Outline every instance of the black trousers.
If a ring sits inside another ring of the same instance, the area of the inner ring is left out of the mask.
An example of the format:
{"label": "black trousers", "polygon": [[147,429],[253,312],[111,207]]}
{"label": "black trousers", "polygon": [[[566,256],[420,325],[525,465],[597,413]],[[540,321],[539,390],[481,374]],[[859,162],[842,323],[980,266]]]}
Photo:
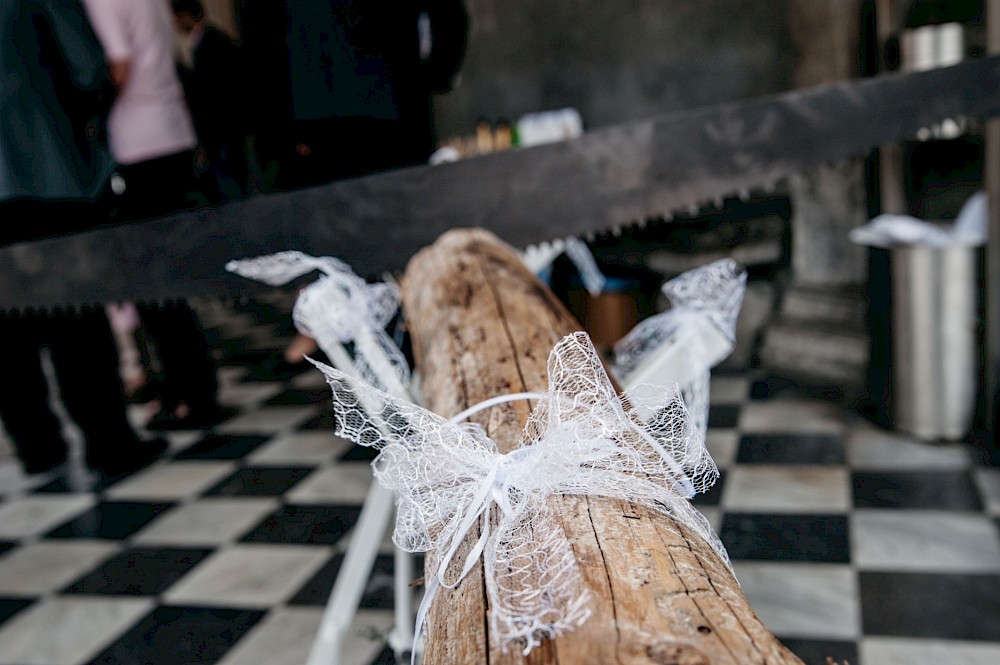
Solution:
{"label": "black trousers", "polygon": [[[183,300],[160,304],[137,304],[142,323],[153,343],[162,371],[161,399],[164,409],[170,411],[181,401],[202,407],[214,406],[217,387],[214,365],[209,358],[207,344],[190,307]],[[190,150],[120,167],[118,171],[125,183],[125,191],[117,200],[119,218],[123,220],[139,220],[172,213],[192,206],[198,197],[194,175],[194,151]]]}
{"label": "black trousers", "polygon": [[43,346],[49,349],[63,403],[69,415],[82,430],[87,444],[87,461],[90,466],[101,467],[121,454],[123,446],[137,445],[138,439],[128,423],[118,370],[118,355],[104,309],[91,308],[83,311],[46,314],[0,314],[0,335],[5,349],[4,370],[0,382],[0,417],[27,471],[32,472],[46,469],[66,459],[67,450],[60,424],[50,405],[50,398],[40,359],[40,350]]}
{"label": "black trousers", "polygon": [[171,411],[180,402],[185,402],[194,407],[209,408],[214,406],[216,393],[218,388],[214,364],[211,359],[206,341],[194,314],[189,305],[183,301],[173,301],[160,304],[137,304],[139,315],[146,332],[152,340],[160,364],[162,384],[160,394],[164,410]]}
{"label": "black trousers", "polygon": [[198,200],[194,170],[195,150],[188,150],[132,164],[122,165],[117,169],[125,184],[124,192],[115,197],[116,217],[118,221],[130,221],[150,218],[169,214],[192,207]]}

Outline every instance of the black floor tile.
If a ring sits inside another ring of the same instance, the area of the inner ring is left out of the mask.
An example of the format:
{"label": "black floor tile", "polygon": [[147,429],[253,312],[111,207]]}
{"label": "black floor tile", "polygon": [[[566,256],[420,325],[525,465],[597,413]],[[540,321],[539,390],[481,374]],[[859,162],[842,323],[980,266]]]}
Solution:
{"label": "black floor tile", "polygon": [[738,424],[741,407],[741,405],[719,404],[709,406],[707,423],[709,428],[735,428]]}
{"label": "black floor tile", "polygon": [[280,357],[280,352],[266,352],[268,357],[260,361],[246,362],[249,372],[240,378],[240,382],[259,381],[285,381],[305,372],[314,369],[312,365],[306,362],[294,363],[289,363]]}
{"label": "black floor tile", "polygon": [[379,450],[366,446],[356,445],[339,457],[339,461],[346,462],[356,461],[369,462],[375,459],[379,453]]}
{"label": "black floor tile", "polygon": [[272,364],[277,362],[277,354],[270,350],[250,350],[251,342],[245,338],[234,338],[227,341],[221,348],[225,353],[223,364],[235,364],[251,366],[256,366],[266,364]]}
{"label": "black floor tile", "polygon": [[330,390],[324,386],[324,388],[313,390],[290,389],[267,400],[264,404],[266,406],[288,406],[307,405],[332,401],[332,396]]}
{"label": "black floor tile", "polygon": [[0,598],[0,626],[8,619],[26,607],[34,602],[32,599],[16,598]]}
{"label": "black floor tile", "polygon": [[273,303],[251,298],[238,300],[234,304],[234,310],[238,312],[248,313],[252,315],[253,320],[256,325],[264,325],[291,322],[291,311],[282,306],[277,305]]}
{"label": "black floor tile", "polygon": [[846,396],[843,387],[838,385],[815,385],[801,384],[779,377],[763,377],[753,382],[750,389],[750,399],[755,400],[762,400],[780,397],[805,397],[836,402],[844,402]]}
{"label": "black floor tile", "polygon": [[803,464],[807,465],[826,464],[844,464],[846,459],[843,438],[836,435],[808,434],[748,434],[741,437],[736,462],[746,464]]}
{"label": "black floor tile", "polygon": [[853,488],[854,506],[861,508],[892,508],[977,511],[982,510],[982,504],[970,475],[961,471],[929,471],[925,472],[859,472],[853,474]]}
{"label": "black floor tile", "polygon": [[45,484],[34,489],[33,492],[40,493],[96,493],[104,490],[127,477],[127,475],[119,476],[108,476],[102,473],[90,473],[82,483],[73,482],[67,475],[60,476]]}
{"label": "black floor tile", "polygon": [[232,646],[260,620],[264,613],[259,611],[161,606],[133,627],[103,653],[93,660],[90,665],[134,665],[138,663],[145,665],[195,665],[216,663]]}
{"label": "black floor tile", "polygon": [[310,467],[266,468],[257,467],[242,468],[206,493],[208,495],[239,496],[278,496],[284,493],[314,470]]}
{"label": "black floor tile", "polygon": [[954,574],[861,572],[859,576],[863,631],[867,635],[899,636],[961,640],[1000,641],[1000,574]]}
{"label": "black floor tile", "polygon": [[847,515],[812,515],[742,514],[726,513],[719,534],[732,559],[829,562],[845,563],[850,561]]}
{"label": "black floor tile", "polygon": [[211,435],[192,445],[176,455],[176,459],[237,459],[245,456],[266,442],[271,437],[263,436],[237,435]]}
{"label": "black floor tile", "polygon": [[[369,665],[401,665],[400,661],[396,659],[392,648],[387,645]],[[408,658],[401,662],[406,663],[410,663]]]}
{"label": "black floor tile", "polygon": [[[359,607],[367,609],[391,609],[393,605],[393,587],[394,555],[379,555],[373,565],[372,571],[360,602]],[[328,601],[345,556],[339,553],[331,559],[289,602],[294,605],[303,605],[324,606]]]}
{"label": "black floor tile", "polygon": [[335,420],[332,408],[328,409],[324,409],[319,415],[304,423],[297,428],[300,430],[318,430],[333,431]]}
{"label": "black floor tile", "polygon": [[750,388],[750,398],[753,400],[759,400],[770,399],[783,394],[794,394],[798,392],[799,388],[798,384],[789,380],[776,377],[764,377],[753,382]]}
{"label": "black floor tile", "polygon": [[842,664],[859,665],[857,644],[852,641],[822,640],[816,640],[792,638],[783,638],[779,637],[780,641],[787,647],[807,665],[823,665],[831,662]]}
{"label": "black floor tile", "polygon": [[171,507],[171,503],[105,502],[97,505],[49,533],[48,538],[96,538],[121,539],[130,535],[142,527],[159,514]]}
{"label": "black floor tile", "polygon": [[141,548],[123,551],[106,561],[93,571],[69,586],[64,593],[145,595],[156,595],[161,593],[211,553],[209,549],[161,549]]}
{"label": "black floor tile", "polygon": [[283,507],[265,519],[241,540],[245,542],[332,544],[340,540],[356,522],[360,511],[360,506],[298,506],[291,505]]}
{"label": "black floor tile", "polygon": [[692,504],[698,506],[715,506],[719,505],[721,498],[723,489],[725,484],[726,474],[726,470],[720,470],[720,475],[714,485],[708,489],[705,493],[697,494],[691,499]]}

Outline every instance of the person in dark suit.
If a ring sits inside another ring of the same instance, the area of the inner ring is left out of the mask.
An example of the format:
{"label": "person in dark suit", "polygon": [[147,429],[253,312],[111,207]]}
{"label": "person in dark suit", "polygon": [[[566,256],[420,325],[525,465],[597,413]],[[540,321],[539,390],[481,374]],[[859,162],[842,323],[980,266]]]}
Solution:
{"label": "person in dark suit", "polygon": [[186,48],[189,54],[188,67],[181,67],[181,78],[200,145],[205,155],[208,171],[218,184],[217,189],[222,200],[247,194],[250,189],[250,176],[246,156],[247,127],[244,121],[249,82],[239,46],[226,34],[206,20],[201,0],[172,0],[171,4],[177,26],[187,39]]}
{"label": "person in dark suit", "polygon": [[276,189],[289,189],[425,162],[435,147],[430,95],[448,90],[464,56],[469,19],[462,0],[421,0],[393,4],[391,8],[371,0],[287,0],[283,4],[242,0],[238,7],[241,36],[259,97],[250,105],[256,112],[254,129],[262,162],[274,165]]}
{"label": "person in dark suit", "polygon": [[[104,139],[103,124],[113,95],[104,56],[79,0],[5,0],[0,3],[0,191],[0,244],[72,231],[107,220],[111,207],[105,204],[113,163]],[[93,468],[115,476],[147,464],[165,449],[164,441],[141,442],[127,422],[116,347],[102,307],[47,313],[0,312],[0,333],[6,352],[0,386],[0,416],[27,473],[47,472],[67,459],[67,446],[60,422],[50,407],[49,389],[42,368],[40,347],[48,347],[63,404],[86,438],[86,461]]]}

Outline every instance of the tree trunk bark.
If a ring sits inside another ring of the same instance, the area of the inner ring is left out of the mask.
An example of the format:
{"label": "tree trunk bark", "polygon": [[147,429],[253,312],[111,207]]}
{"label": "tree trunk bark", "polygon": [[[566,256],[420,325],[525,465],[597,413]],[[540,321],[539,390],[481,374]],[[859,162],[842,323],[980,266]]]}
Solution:
{"label": "tree trunk bark", "polygon": [[[621,501],[589,496],[557,496],[550,499],[573,548],[575,557],[595,600],[593,614],[582,627],[541,645],[526,656],[513,649],[505,653],[492,643],[488,631],[488,606],[481,562],[454,590],[441,589],[429,613],[424,664],[435,665],[541,663],[571,665],[693,665],[802,664],[760,623],[727,566],[705,541],[669,516]],[[485,230],[458,230],[447,233],[411,260],[403,281],[403,305],[422,382],[424,405],[446,417],[490,397],[524,391],[543,392],[547,387],[546,364],[549,351],[561,338],[581,327],[550,291],[523,267],[516,253]],[[476,418],[504,453],[516,446],[520,431],[532,405],[525,400],[485,411]],[[479,535],[473,532],[455,558],[462,561]]]}

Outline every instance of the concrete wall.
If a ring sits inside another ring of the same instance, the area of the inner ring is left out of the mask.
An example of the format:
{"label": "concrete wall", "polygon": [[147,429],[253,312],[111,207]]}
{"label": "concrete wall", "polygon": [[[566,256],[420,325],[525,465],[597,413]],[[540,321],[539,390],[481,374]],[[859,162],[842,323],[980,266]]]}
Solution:
{"label": "concrete wall", "polygon": [[471,133],[476,117],[515,119],[523,113],[572,106],[577,108],[590,128],[647,116],[789,89],[797,56],[788,29],[786,0],[465,0],[471,17],[469,48],[458,88],[437,100],[439,135]]}

